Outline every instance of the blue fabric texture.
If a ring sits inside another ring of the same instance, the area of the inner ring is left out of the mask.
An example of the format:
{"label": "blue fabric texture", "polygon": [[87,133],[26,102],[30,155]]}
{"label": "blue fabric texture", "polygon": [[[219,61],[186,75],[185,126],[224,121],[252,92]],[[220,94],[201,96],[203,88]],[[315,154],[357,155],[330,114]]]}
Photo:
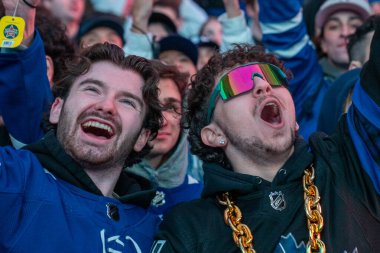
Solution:
{"label": "blue fabric texture", "polygon": [[15,139],[25,144],[34,142],[40,139],[43,135],[43,131],[41,125],[44,112],[48,112],[53,98],[49,82],[47,78],[46,69],[46,61],[43,43],[37,30],[32,46],[24,51],[20,51],[12,53],[0,53],[0,67],[1,71],[0,78],[0,103],[1,113],[4,119],[5,124],[8,131]]}
{"label": "blue fabric texture", "polygon": [[[7,147],[0,149],[0,214],[2,218],[0,224],[0,252],[105,252],[129,252],[148,252],[159,222],[158,217],[135,205],[123,204],[119,200],[93,194],[76,187],[56,177],[44,169],[31,151],[21,150],[15,150]],[[115,206],[119,216],[119,220],[110,219],[107,204]]]}

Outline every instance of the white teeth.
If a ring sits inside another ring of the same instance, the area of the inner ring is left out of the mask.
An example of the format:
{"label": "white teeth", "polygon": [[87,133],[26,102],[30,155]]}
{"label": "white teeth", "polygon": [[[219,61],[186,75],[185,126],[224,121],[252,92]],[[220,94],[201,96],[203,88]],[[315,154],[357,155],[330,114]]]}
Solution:
{"label": "white teeth", "polygon": [[83,124],[84,127],[93,127],[103,129],[110,133],[111,134],[113,133],[111,127],[107,125],[94,121],[89,121]]}
{"label": "white teeth", "polygon": [[265,105],[266,106],[272,106],[273,108],[273,112],[277,114],[279,113],[279,108],[277,104],[273,102],[270,102]]}

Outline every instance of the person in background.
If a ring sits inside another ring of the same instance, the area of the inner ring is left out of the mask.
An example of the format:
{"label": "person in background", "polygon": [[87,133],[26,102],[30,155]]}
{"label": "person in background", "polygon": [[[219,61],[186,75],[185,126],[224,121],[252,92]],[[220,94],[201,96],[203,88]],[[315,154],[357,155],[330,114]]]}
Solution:
{"label": "person in background", "polygon": [[360,79],[354,86],[351,106],[345,116],[341,117],[338,128],[334,135],[329,136],[323,133],[317,133],[311,136],[308,143],[298,136],[299,127],[297,123],[294,102],[287,87],[289,74],[283,63],[260,47],[239,45],[224,54],[216,54],[197,74],[192,80],[192,87],[189,91],[187,112],[184,116],[184,125],[189,128],[189,139],[192,152],[204,161],[204,187],[202,199],[180,204],[164,217],[151,252],[169,253],[216,252],[379,252],[380,214],[379,210],[380,202],[380,123],[379,119],[380,111],[380,28],[377,27],[372,41],[370,59],[363,67]]}
{"label": "person in background", "polygon": [[[148,31],[148,21],[153,9],[153,1],[134,0],[132,15],[132,25],[130,31],[128,31],[128,41],[124,49],[127,54],[135,54],[150,59],[158,57],[159,50],[155,45],[152,36]],[[223,27],[223,33],[221,49],[223,51],[227,50],[235,43],[253,43],[252,35],[244,17],[244,13],[240,10],[239,1],[237,0],[224,0],[223,3],[226,9],[226,13],[223,14],[218,18]],[[200,38],[198,37],[195,41],[199,42]]]}
{"label": "person in background", "polygon": [[255,43],[259,45],[261,45],[262,37],[262,30],[259,21],[259,13],[260,9],[259,7],[258,0],[246,0],[246,8],[247,16],[249,17],[248,22],[248,26],[250,27],[253,38]]}
{"label": "person in background", "polygon": [[169,17],[177,27],[178,34],[188,39],[192,40],[197,37],[201,26],[207,19],[207,13],[197,3],[192,0],[159,0],[154,2],[153,8],[153,12],[157,12],[162,13]]}
{"label": "person in background", "polygon": [[374,15],[369,18],[360,26],[356,30],[356,32],[348,37],[348,51],[350,62],[350,70],[343,74],[337,79],[333,83],[325,95],[321,108],[321,112],[330,112],[328,113],[321,113],[318,122],[318,131],[322,131],[328,134],[332,134],[335,130],[338,124],[338,120],[342,114],[347,112],[351,101],[352,90],[359,77],[362,66],[368,61],[370,53],[370,46],[374,33],[376,27],[380,25],[380,19],[378,15]]}
{"label": "person in background", "polygon": [[62,78],[61,72],[64,70],[64,62],[68,59],[72,57],[76,54],[76,49],[75,45],[72,40],[70,40],[66,34],[66,28],[64,24],[48,10],[42,6],[38,6],[36,10],[36,17],[35,24],[38,29],[42,39],[46,56],[47,75],[51,88],[55,82]]}
{"label": "person in background", "polygon": [[202,26],[199,33],[200,41],[211,41],[215,43],[220,47],[222,43],[222,32],[223,34],[222,26],[217,17],[210,16],[208,19]]}
{"label": "person in background", "polygon": [[[293,77],[289,82],[289,89],[292,94],[296,107],[297,121],[300,126],[300,130],[299,134],[307,140],[313,132],[317,130],[319,116],[321,112],[321,106],[324,97],[333,80],[324,72],[323,68],[319,62],[318,54],[311,40],[307,35],[306,26],[302,14],[302,8],[301,3],[297,0],[291,0],[287,1],[275,0],[268,1],[262,0],[258,0],[260,9],[259,18],[263,34],[262,42],[264,47],[278,56],[284,61],[286,65],[293,73]],[[339,57],[335,60],[330,60],[337,63],[337,59],[348,61],[348,56],[346,50],[348,32],[354,32],[354,27],[363,23],[365,18],[369,16],[369,8],[368,3],[363,0],[328,0],[321,7],[316,17],[316,24],[324,30],[326,52],[331,53],[330,58],[335,57]]]}
{"label": "person in background", "polygon": [[198,55],[197,70],[200,70],[208,61],[214,54],[218,52],[220,48],[219,47],[217,44],[211,41],[202,41],[197,44],[198,50]]}
{"label": "person in background", "polygon": [[152,12],[149,18],[148,23],[148,32],[152,34],[153,36],[153,41],[156,42],[167,36],[177,34],[177,28],[170,18],[165,15],[165,14],[157,12]]}
{"label": "person in background", "polygon": [[182,130],[180,123],[183,111],[182,104],[185,95],[187,91],[188,81],[187,75],[179,72],[174,66],[165,65],[159,61],[153,61],[154,68],[158,71],[160,78],[158,86],[159,90],[159,99],[164,109],[163,113],[164,121],[162,126],[159,130],[156,138],[150,143],[153,148],[141,162],[125,169],[126,171],[143,177],[154,183],[157,187],[156,195],[153,199],[151,205],[151,211],[161,216],[166,214],[171,208],[179,203],[199,198],[203,187],[201,161],[195,156],[191,155],[187,138],[187,132]]}
{"label": "person in background", "polygon": [[102,43],[107,42],[118,46],[123,48],[125,41],[124,28],[123,26],[124,20],[118,16],[112,14],[96,12],[89,17],[85,17],[81,24],[78,32],[76,36],[76,40],[81,50],[82,49],[91,46],[97,43]]}
{"label": "person in background", "polygon": [[195,44],[189,40],[179,35],[172,35],[164,38],[159,41],[159,50],[158,59],[168,65],[176,66],[179,71],[188,75],[190,80],[191,76],[197,72],[198,50]]}
{"label": "person in background", "polygon": [[319,8],[315,18],[317,43],[320,48],[322,57],[319,62],[324,72],[324,77],[333,81],[339,76],[348,70],[349,60],[347,49],[347,39],[349,35],[355,32],[356,28],[363,24],[363,23],[371,14],[371,10],[367,1],[363,0],[351,0],[347,1],[337,0],[328,0]]}
{"label": "person in background", "polygon": [[52,12],[52,14],[61,20],[66,27],[66,33],[69,38],[74,40],[80,26],[80,23],[84,14],[86,6],[85,4],[85,0],[42,0],[42,6],[43,6]]}

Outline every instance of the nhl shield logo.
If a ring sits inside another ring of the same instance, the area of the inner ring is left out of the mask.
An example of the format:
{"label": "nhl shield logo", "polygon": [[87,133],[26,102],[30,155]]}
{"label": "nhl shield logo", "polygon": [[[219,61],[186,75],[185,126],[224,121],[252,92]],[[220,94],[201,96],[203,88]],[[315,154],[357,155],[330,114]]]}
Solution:
{"label": "nhl shield logo", "polygon": [[156,194],[151,203],[153,206],[158,207],[164,205],[166,202],[165,197],[165,193],[161,191],[156,191]]}
{"label": "nhl shield logo", "polygon": [[286,207],[286,202],[284,196],[284,194],[280,191],[274,191],[276,192],[271,192],[269,196],[272,208],[273,208],[278,211],[281,211],[285,209]]}

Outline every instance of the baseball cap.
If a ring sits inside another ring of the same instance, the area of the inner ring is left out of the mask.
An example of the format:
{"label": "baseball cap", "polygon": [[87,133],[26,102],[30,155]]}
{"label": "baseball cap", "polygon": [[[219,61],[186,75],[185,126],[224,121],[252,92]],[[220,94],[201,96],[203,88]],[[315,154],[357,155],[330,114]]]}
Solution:
{"label": "baseball cap", "polygon": [[106,13],[102,13],[98,12],[84,19],[81,24],[78,32],[76,37],[78,42],[85,34],[86,34],[90,31],[98,27],[106,27],[111,29],[115,31],[121,38],[123,42],[124,45],[125,43],[123,22],[122,18],[112,14]]}
{"label": "baseball cap", "polygon": [[364,20],[368,18],[371,14],[371,8],[367,1],[365,0],[326,0],[319,9],[316,15],[315,21],[317,29],[318,28],[322,28],[329,16],[338,11],[352,11],[356,13]]}
{"label": "baseball cap", "polygon": [[158,41],[159,45],[159,53],[163,53],[163,52],[172,50],[181,52],[182,53],[191,59],[195,66],[197,65],[198,57],[198,50],[195,44],[191,41],[179,35],[170,35]]}

